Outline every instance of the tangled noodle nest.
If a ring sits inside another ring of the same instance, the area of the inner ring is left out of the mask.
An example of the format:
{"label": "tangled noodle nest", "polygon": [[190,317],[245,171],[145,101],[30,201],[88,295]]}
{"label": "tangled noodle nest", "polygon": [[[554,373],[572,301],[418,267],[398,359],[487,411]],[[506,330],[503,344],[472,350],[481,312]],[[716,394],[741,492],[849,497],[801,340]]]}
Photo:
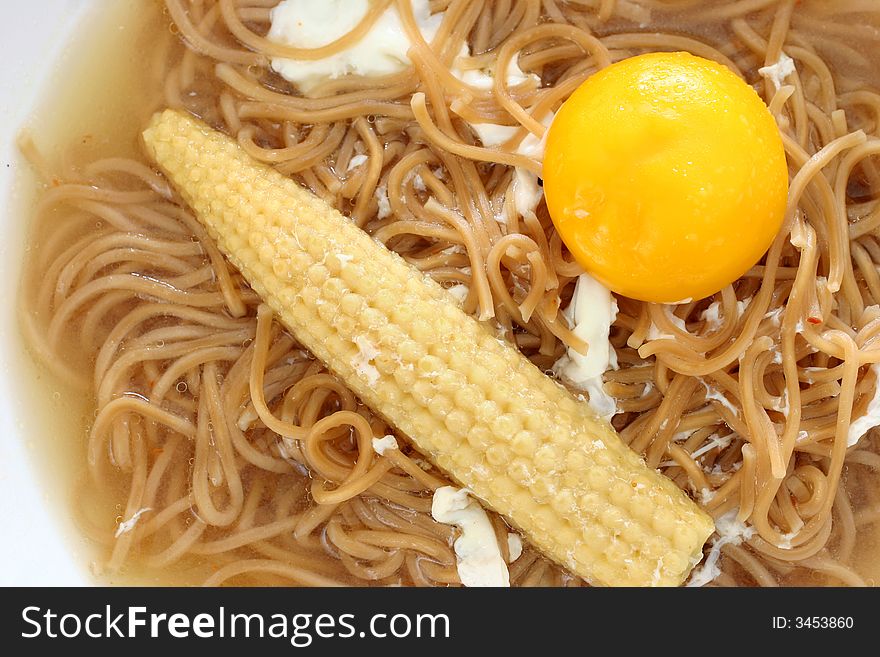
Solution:
{"label": "tangled noodle nest", "polygon": [[[328,80],[304,97],[269,68],[270,57],[318,58],[358,37],[391,2],[378,0],[352,34],[311,52],[270,43],[265,37],[274,0],[166,0],[163,37],[154,39],[150,78],[162,88],[153,107],[182,107],[237,138],[247,152],[301,182],[429,276],[462,293],[465,310],[493,324],[540,368],[548,371],[568,346],[581,347],[561,315],[581,271],[562,245],[542,203],[535,212],[518,213],[511,191],[515,169],[539,175],[541,163],[515,151],[525,136],[543,137],[545,121],[584,79],[609,63],[650,50],[686,50],[728,65],[761,92],[780,126],[792,178],[785,224],[764,260],[714,297],[666,307],[622,298],[611,338],[621,367],[605,376],[620,411],[612,422],[626,442],[718,517],[731,512],[755,529],[745,542],[724,545],[718,585],[816,582],[863,584],[856,563],[858,537],[876,529],[880,508],[878,440],[870,433],[848,448],[848,428],[874,395],[880,326],[880,169],[880,89],[871,86],[871,62],[856,49],[880,20],[880,8],[855,0],[825,3],[763,0],[705,3],[688,0],[434,0],[432,10],[446,13],[432,45],[420,38],[408,2],[395,2],[413,43],[409,70],[377,79],[350,77]],[[31,344],[58,375],[94,397],[97,412],[87,446],[89,474],[76,495],[81,526],[106,549],[108,573],[139,563],[151,573],[172,565],[207,584],[458,584],[451,528],[430,518],[431,492],[448,481],[407,446],[377,455],[370,440],[394,432],[280,328],[146,159],[109,158],[50,171],[29,141],[22,146],[48,183],[41,199],[24,316]],[[513,585],[576,585],[582,583],[529,547],[509,566]],[[468,87],[450,68],[507,70],[513,58],[531,77],[511,88],[501,75],[488,90]],[[519,126],[518,132],[499,148],[484,148],[469,123]],[[758,74],[784,51],[798,67],[779,89]],[[509,528],[493,514],[497,535],[504,540]],[[466,41],[473,56],[458,57]]]}

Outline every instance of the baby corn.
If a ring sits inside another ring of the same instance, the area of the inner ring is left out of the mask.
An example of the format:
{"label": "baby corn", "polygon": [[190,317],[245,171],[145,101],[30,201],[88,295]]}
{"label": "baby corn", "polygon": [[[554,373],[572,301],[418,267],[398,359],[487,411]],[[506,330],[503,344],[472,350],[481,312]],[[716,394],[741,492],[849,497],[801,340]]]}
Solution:
{"label": "baby corn", "polygon": [[713,531],[713,522],[672,481],[647,467],[593,411],[462,310],[445,290],[368,236],[337,211],[293,181],[248,156],[232,139],[177,111],[168,110],[156,116],[143,136],[148,150],[228,257],[293,334],[372,408],[384,416],[441,469],[524,532],[542,552],[595,585],[678,585],[699,559],[704,542]]}

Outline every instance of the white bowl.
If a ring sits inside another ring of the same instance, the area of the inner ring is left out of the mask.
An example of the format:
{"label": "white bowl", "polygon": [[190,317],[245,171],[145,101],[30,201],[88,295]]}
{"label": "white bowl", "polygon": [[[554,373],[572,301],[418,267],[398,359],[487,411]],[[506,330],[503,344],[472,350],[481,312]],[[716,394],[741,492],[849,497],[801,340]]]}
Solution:
{"label": "white bowl", "polygon": [[0,222],[3,238],[0,242],[0,281],[3,303],[0,312],[0,513],[7,535],[0,543],[0,561],[7,565],[0,570],[0,585],[83,585],[91,582],[86,566],[87,560],[82,539],[78,539],[66,512],[69,507],[69,488],[51,482],[53,465],[40,462],[51,451],[45,447],[51,439],[52,416],[59,411],[45,388],[34,382],[34,367],[24,350],[15,313],[28,218],[24,208],[24,190],[15,183],[24,164],[15,149],[15,137],[41,99],[54,74],[63,67],[68,45],[85,15],[110,2],[123,2],[132,0],[42,0],[38,2],[0,2],[0,41],[4,52],[0,67]]}
{"label": "white bowl", "polygon": [[[147,0],[42,0],[38,2],[0,2],[0,41],[3,45],[3,57],[0,63],[0,243],[0,371],[0,517],[7,535],[0,543],[0,586],[87,585],[95,583],[88,571],[90,550],[69,517],[71,486],[64,482],[62,457],[53,460],[49,441],[71,438],[56,428],[65,421],[64,404],[52,399],[52,389],[37,380],[41,373],[26,352],[18,325],[17,308],[21,270],[29,224],[26,185],[21,184],[21,170],[27,166],[18,153],[15,142],[19,132],[49,92],[50,82],[64,74],[65,64],[78,57],[78,50],[89,46],[90,38],[80,27],[91,14],[99,12],[123,12]],[[63,112],[65,107],[55,107],[53,111]]]}

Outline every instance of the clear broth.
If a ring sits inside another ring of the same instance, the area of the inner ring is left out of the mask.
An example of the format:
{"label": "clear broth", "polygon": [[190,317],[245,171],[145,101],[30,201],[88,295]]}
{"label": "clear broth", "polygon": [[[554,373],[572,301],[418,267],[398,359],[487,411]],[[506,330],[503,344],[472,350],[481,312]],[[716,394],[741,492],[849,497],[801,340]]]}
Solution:
{"label": "clear broth", "polygon": [[[141,0],[114,0],[102,3],[86,19],[63,55],[42,99],[21,131],[21,138],[31,138],[47,170],[59,173],[105,157],[138,157],[140,152],[140,131],[160,104],[162,83],[154,55],[178,43],[160,4]],[[95,399],[72,388],[50,371],[35,353],[21,361],[20,395],[32,411],[26,431],[28,446],[43,472],[43,489],[71,537],[70,544],[98,584],[155,585],[194,585],[204,578],[204,571],[188,563],[171,570],[153,571],[138,567],[137,560],[117,573],[105,573],[101,563],[107,558],[101,547],[77,529],[83,521],[112,528],[121,518],[127,483],[120,478],[118,492],[112,500],[82,496],[87,473],[86,446],[95,411]],[[20,166],[16,185],[23,217],[32,215],[39,196],[53,185],[54,180],[44,181],[30,167]],[[25,253],[37,253],[46,235],[31,229]],[[92,368],[94,363],[85,360],[73,346],[64,355],[79,367]],[[23,339],[21,352],[30,352],[30,345]],[[33,292],[24,288],[23,297]]]}

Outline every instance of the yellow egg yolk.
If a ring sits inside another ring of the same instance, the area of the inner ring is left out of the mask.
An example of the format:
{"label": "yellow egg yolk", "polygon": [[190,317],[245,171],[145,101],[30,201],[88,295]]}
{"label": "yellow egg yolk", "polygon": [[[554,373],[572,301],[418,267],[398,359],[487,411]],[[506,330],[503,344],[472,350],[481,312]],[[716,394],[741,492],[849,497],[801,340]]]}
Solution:
{"label": "yellow egg yolk", "polygon": [[670,303],[709,296],[737,279],[760,260],[781,227],[787,201],[788,173],[781,137],[767,106],[750,86],[723,65],[685,53],[653,53],[623,60],[588,78],[562,106],[548,131],[544,163],[544,192],[552,220],[571,254],[587,271],[617,293],[640,300]]}

